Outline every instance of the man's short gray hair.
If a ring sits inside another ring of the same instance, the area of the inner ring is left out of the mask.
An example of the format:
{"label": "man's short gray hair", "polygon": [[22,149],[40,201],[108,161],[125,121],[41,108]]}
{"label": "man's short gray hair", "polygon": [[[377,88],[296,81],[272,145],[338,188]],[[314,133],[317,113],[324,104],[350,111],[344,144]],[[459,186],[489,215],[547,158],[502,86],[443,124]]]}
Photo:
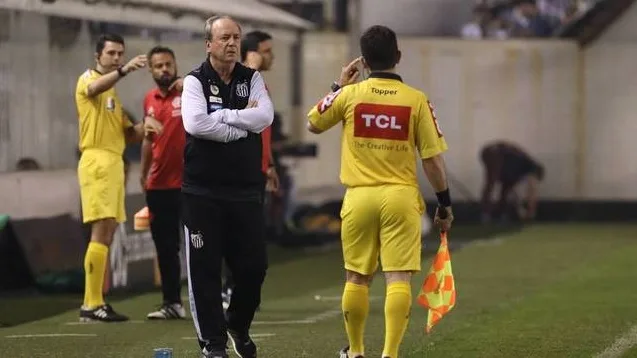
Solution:
{"label": "man's short gray hair", "polygon": [[209,18],[205,21],[204,32],[204,36],[206,40],[212,40],[212,28],[214,23],[219,20],[224,19],[228,19],[236,23],[239,28],[240,32],[241,31],[241,27],[240,25],[236,20],[229,16],[223,15],[216,15]]}

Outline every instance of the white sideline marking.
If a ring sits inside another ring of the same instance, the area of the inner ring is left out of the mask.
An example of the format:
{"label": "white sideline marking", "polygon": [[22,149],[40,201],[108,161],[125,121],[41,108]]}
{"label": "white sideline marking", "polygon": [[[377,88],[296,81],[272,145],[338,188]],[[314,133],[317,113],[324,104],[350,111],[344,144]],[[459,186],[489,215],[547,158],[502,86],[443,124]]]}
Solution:
{"label": "white sideline marking", "polygon": [[637,344],[637,325],[636,325],[622,335],[618,337],[612,345],[608,347],[602,352],[595,356],[595,358],[611,358],[620,357],[624,353]]}
{"label": "white sideline marking", "polygon": [[[71,322],[67,322],[63,324],[71,326],[80,325],[85,325],[102,324],[103,322],[96,321],[86,322],[75,321]],[[145,321],[141,320],[128,320],[130,321],[120,322],[115,323],[117,324],[136,324],[145,323]],[[111,324],[113,323],[108,323]]]}
{"label": "white sideline marking", "polygon": [[314,323],[328,319],[338,316],[342,314],[342,310],[331,310],[324,312],[307,318],[305,319],[311,321]]}
{"label": "white sideline marking", "polygon": [[[253,333],[255,334],[250,334],[250,337],[255,341],[265,338],[270,337],[276,336],[276,334],[274,333]],[[186,340],[195,340],[199,338],[195,337],[181,337],[181,339]]]}
{"label": "white sideline marking", "polygon": [[[270,321],[255,321],[251,324],[256,325],[299,325],[314,324],[318,322],[338,316],[342,313],[340,309],[338,310],[329,310],[319,314],[299,320],[292,320]],[[103,323],[98,321],[87,322],[83,322],[76,321],[72,322],[67,322],[63,324],[71,326],[81,325],[85,325],[100,324]],[[139,324],[151,322],[147,320],[130,320],[124,322],[118,323],[120,324],[124,323],[135,324]]]}
{"label": "white sideline marking", "polygon": [[98,335],[96,334],[81,334],[71,333],[67,333],[65,334],[35,334],[17,335],[13,335],[5,336],[5,338],[38,338],[59,337],[95,337]]}
{"label": "white sideline marking", "polygon": [[307,318],[302,320],[273,321],[256,321],[252,324],[259,325],[297,325],[312,324],[335,317],[341,315],[341,310],[330,310]]}
{"label": "white sideline marking", "polygon": [[294,325],[307,324],[311,324],[315,323],[315,321],[305,320],[286,320],[282,321],[255,321],[251,324],[256,325]]}
{"label": "white sideline marking", "polygon": [[[315,295],[314,298],[317,301],[335,301],[339,302],[342,300],[342,296],[327,296]],[[383,297],[377,296],[370,296],[369,299],[370,302],[379,300]]]}

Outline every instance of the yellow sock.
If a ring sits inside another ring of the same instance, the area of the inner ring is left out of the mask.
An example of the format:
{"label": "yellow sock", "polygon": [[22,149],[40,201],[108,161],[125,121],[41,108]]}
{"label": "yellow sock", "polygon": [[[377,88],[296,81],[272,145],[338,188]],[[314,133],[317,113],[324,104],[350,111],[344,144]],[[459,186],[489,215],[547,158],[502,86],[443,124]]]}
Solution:
{"label": "yellow sock", "polygon": [[95,308],[104,304],[103,296],[102,292],[105,272],[108,254],[108,248],[106,245],[96,242],[90,242],[86,253],[84,262],[85,276],[85,289],[84,304],[85,308]]}
{"label": "yellow sock", "polygon": [[366,321],[369,311],[369,287],[348,282],[347,281],[342,298],[342,308],[344,316],[345,326],[349,341],[349,355],[351,358],[364,354],[364,345],[363,340]]}
{"label": "yellow sock", "polygon": [[394,358],[398,358],[398,351],[408,324],[411,306],[411,287],[409,282],[394,282],[387,286],[385,309],[385,342],[384,346],[383,357]]}

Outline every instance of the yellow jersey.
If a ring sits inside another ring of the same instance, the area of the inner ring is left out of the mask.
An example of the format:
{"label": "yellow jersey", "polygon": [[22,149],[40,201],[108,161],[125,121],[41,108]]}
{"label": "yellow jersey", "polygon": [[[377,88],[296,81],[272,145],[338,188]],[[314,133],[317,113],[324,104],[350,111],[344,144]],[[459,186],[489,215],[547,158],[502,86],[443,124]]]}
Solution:
{"label": "yellow jersey", "polygon": [[113,87],[102,93],[92,97],[87,96],[88,86],[102,75],[95,70],[89,69],[82,74],[78,80],[75,93],[75,97],[79,121],[79,147],[81,151],[88,149],[100,149],[109,151],[119,155],[123,154],[125,147],[125,135],[124,130],[134,125],[125,117],[122,105]]}
{"label": "yellow jersey", "polygon": [[424,93],[403,83],[400,76],[390,73],[372,73],[369,79],[343,88],[329,94],[308,112],[309,121],[315,128],[325,131],[340,122],[343,126],[340,181],[347,187],[370,186],[389,184],[400,184],[418,187],[416,172],[417,168],[417,155],[424,159],[438,155],[447,150],[447,145],[437,120],[433,106]]}

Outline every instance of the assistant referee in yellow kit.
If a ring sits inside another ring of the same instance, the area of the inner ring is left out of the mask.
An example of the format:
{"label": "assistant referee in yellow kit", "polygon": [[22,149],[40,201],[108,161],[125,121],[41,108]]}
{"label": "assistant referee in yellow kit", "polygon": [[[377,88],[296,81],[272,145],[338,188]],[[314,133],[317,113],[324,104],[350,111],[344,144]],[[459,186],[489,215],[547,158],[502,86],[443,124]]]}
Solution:
{"label": "assistant referee in yellow kit", "polygon": [[123,154],[126,142],[140,142],[147,132],[161,133],[162,124],[152,118],[134,126],[126,116],[114,87],[117,82],[131,72],[146,66],[147,60],[145,55],[136,56],[122,67],[125,46],[122,36],[111,34],[101,35],[97,42],[95,54],[95,67],[85,71],[78,79],[75,96],[79,122],[79,147],[81,155],[78,167],[78,176],[80,187],[83,221],[91,224],[91,239],[84,259],[85,277],[85,288],[84,303],[80,310],[80,320],[110,322],[125,321],[129,318],[115,312],[112,307],[104,302],[102,291],[109,247],[118,224],[126,220],[124,203],[125,193]]}
{"label": "assistant referee in yellow kit", "polygon": [[[442,153],[448,148],[439,126],[432,105],[424,93],[403,83],[395,68],[401,57],[395,33],[385,26],[373,26],[362,35],[360,42],[362,57],[344,67],[339,81],[333,85],[333,91],[310,110],[308,128],[312,133],[320,133],[342,123],[341,181],[347,188],[341,211],[342,223],[341,235],[347,280],[342,299],[342,308],[349,345],[341,351],[341,357],[360,358],[364,356],[363,335],[369,308],[369,285],[380,260],[387,284],[385,307],[385,337],[383,358],[398,358],[399,347],[408,324],[411,305],[411,274],[421,270],[421,217],[424,207],[416,175],[416,156],[421,157],[425,173],[438,197],[439,205],[434,222],[447,231],[453,218]],[[371,71],[368,79],[356,84],[359,64]],[[439,215],[439,211],[444,211],[446,215]]]}

